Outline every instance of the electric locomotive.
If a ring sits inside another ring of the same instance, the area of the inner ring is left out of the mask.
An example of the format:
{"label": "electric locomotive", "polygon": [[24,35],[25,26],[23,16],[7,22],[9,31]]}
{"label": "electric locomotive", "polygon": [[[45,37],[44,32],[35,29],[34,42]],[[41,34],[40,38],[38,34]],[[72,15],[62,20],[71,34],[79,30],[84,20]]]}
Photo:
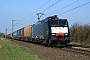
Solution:
{"label": "electric locomotive", "polygon": [[30,39],[34,42],[38,42],[42,44],[46,44],[54,46],[52,45],[61,45],[65,44],[70,43],[70,38],[69,27],[67,19],[60,19],[56,16],[58,15],[53,15],[55,16],[50,16],[46,18],[43,20],[39,21],[35,24],[32,25],[32,39]]}

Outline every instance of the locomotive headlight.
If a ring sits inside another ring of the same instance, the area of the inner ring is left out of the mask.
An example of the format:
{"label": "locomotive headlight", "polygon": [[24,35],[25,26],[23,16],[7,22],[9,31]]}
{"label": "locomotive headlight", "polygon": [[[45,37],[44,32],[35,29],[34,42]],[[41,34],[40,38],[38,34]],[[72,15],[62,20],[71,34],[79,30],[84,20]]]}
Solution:
{"label": "locomotive headlight", "polygon": [[67,33],[63,34],[66,36],[69,34]]}
{"label": "locomotive headlight", "polygon": [[54,35],[56,34],[51,34]]}

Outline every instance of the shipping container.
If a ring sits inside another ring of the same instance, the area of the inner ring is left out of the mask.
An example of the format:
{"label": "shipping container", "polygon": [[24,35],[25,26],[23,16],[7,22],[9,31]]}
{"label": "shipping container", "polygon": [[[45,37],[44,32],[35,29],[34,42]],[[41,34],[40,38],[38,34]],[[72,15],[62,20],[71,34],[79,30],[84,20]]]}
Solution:
{"label": "shipping container", "polygon": [[21,29],[17,30],[17,39],[21,38],[20,37],[20,30]]}
{"label": "shipping container", "polygon": [[31,38],[31,31],[32,25],[30,25],[24,28],[24,37]]}
{"label": "shipping container", "polygon": [[13,32],[13,38],[16,39],[17,39],[17,31]]}
{"label": "shipping container", "polygon": [[24,27],[18,30],[17,31],[17,38],[15,38],[19,40],[24,37]]}
{"label": "shipping container", "polygon": [[24,27],[20,29],[20,38],[23,38],[24,36]]}
{"label": "shipping container", "polygon": [[12,33],[10,33],[10,39],[12,39]]}

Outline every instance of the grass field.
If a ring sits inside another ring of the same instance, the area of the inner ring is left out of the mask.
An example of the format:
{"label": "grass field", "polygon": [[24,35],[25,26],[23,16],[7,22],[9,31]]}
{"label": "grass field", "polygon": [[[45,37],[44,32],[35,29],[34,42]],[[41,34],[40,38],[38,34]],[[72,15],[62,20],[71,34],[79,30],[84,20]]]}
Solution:
{"label": "grass field", "polygon": [[0,60],[44,60],[44,59],[37,55],[32,52],[31,52],[27,49],[9,40],[3,38],[1,39],[0,40],[0,47],[1,45],[0,52]]}

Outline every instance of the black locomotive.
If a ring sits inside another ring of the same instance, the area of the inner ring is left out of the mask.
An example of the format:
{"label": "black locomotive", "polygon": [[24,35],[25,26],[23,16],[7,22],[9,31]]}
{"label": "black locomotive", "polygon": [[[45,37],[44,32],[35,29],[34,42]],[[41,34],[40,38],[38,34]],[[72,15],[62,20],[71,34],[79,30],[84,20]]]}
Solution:
{"label": "black locomotive", "polygon": [[70,43],[70,38],[69,31],[69,27],[67,19],[60,19],[56,16],[58,15],[54,15],[54,16],[47,17],[46,19],[39,21],[35,24],[33,24],[32,29],[32,41],[34,42],[38,42],[42,44],[55,45],[60,45]]}

